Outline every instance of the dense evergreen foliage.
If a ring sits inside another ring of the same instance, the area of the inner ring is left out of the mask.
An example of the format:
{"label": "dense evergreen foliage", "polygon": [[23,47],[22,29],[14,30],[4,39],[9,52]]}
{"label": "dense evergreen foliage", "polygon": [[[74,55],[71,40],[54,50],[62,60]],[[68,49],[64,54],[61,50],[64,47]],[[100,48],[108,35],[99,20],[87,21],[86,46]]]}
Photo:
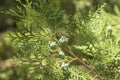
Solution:
{"label": "dense evergreen foliage", "polygon": [[116,15],[113,15],[104,11],[105,4],[104,4],[93,11],[90,11],[84,15],[79,13],[79,11],[77,12],[73,15],[67,15],[64,10],[63,11],[60,7],[60,1],[56,0],[38,0],[35,2],[31,2],[28,0],[23,4],[20,0],[16,0],[19,2],[19,6],[17,6],[18,11],[17,9],[16,11],[12,10],[6,11],[5,13],[16,17],[20,20],[16,21],[18,28],[12,30],[7,32],[8,36],[12,42],[12,44],[15,50],[14,64],[17,74],[15,75],[19,76],[15,78],[18,80],[119,80],[120,78],[120,36],[119,38],[120,30],[120,25],[119,27],[120,21],[119,16],[120,12],[119,10],[116,6],[115,9]]}

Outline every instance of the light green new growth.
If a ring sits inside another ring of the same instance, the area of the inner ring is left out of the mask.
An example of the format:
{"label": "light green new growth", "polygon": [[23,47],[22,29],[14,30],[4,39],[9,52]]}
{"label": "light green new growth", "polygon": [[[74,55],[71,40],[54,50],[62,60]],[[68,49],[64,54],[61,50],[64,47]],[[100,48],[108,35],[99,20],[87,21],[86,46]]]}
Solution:
{"label": "light green new growth", "polygon": [[[119,38],[120,31],[114,27],[112,26],[115,25],[119,25],[120,21],[119,17],[105,12],[103,9],[104,5],[100,7],[95,11],[90,13],[84,17],[79,15],[81,13],[77,13],[72,17],[65,14],[64,10],[61,10],[59,5],[60,1],[54,0],[38,0],[34,3],[27,0],[25,4],[23,4],[20,0],[16,0],[18,1],[20,6],[17,6],[17,11],[10,10],[6,12],[6,13],[16,17],[20,20],[17,21],[18,28],[13,30],[13,32],[9,32],[9,36],[12,42],[12,44],[15,49],[16,57],[15,55],[17,69],[18,69],[19,80],[93,80],[97,80],[99,78],[101,80],[116,80],[120,79],[120,36]],[[118,15],[119,10],[116,7],[115,9]]]}

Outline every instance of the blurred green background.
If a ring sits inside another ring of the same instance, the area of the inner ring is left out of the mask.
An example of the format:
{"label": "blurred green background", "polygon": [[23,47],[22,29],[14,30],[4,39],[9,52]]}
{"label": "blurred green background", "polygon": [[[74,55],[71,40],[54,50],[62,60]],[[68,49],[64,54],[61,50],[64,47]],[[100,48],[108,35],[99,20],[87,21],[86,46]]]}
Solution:
{"label": "blurred green background", "polygon": [[[6,32],[6,30],[10,29],[15,28],[18,26],[15,24],[16,18],[9,15],[4,14],[0,12],[0,80],[2,79],[3,80],[13,80],[11,79],[15,78],[15,71],[12,65],[12,64],[7,63],[6,65],[6,60],[11,58],[13,55],[13,50],[10,43],[9,44],[9,40],[6,40],[4,33]],[[85,15],[83,14],[88,12],[88,11],[97,9],[98,5],[100,5],[104,3],[108,3],[107,4],[105,8],[106,11],[110,13],[115,14],[114,10],[114,6],[117,6],[120,10],[120,0],[56,0],[58,1],[58,5],[60,5],[60,6],[64,11],[65,9],[66,14],[73,16],[74,16],[75,13],[78,12],[82,15]],[[16,0],[0,0],[0,11],[5,11],[9,9],[11,9],[16,10],[16,5],[18,5],[18,3],[16,3]],[[25,3],[25,0],[20,0],[24,3]],[[30,0],[34,2],[36,0]],[[13,76],[14,74],[14,78]]]}

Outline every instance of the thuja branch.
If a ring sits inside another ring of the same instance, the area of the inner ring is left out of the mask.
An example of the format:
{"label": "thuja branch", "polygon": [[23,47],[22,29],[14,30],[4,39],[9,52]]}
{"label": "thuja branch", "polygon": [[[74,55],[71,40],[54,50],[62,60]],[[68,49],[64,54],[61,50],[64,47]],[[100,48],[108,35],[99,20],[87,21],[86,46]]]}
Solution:
{"label": "thuja branch", "polygon": [[[98,75],[93,71],[92,67],[91,67],[83,61],[77,56],[74,54],[76,53],[74,53],[70,50],[63,46],[62,47],[63,49],[69,53],[72,57],[76,58],[77,62],[78,60],[80,64],[81,64],[86,68],[90,70],[90,72],[92,72],[95,77],[94,76],[95,79],[98,78],[102,80],[102,77]],[[70,47],[69,46],[69,48],[70,48]]]}
{"label": "thuja branch", "polygon": [[82,61],[79,57],[74,54],[76,53],[74,53],[70,50],[69,50],[65,47],[62,46],[63,49],[69,53],[72,57],[76,58],[79,62],[81,64],[85,67],[90,70],[92,70],[92,69],[89,65]]}
{"label": "thuja branch", "polygon": [[[70,49],[70,47],[67,48],[61,45],[57,38],[56,38],[56,35],[54,33],[51,33],[48,28],[46,28],[47,25],[45,26],[45,24],[43,23],[44,27],[41,28],[45,31],[46,34],[46,36],[51,37],[53,40],[56,41],[59,47],[61,48],[70,54],[71,56],[74,57],[79,63],[82,64],[85,68],[89,69],[91,73],[93,73],[93,75],[95,76],[94,79],[98,78],[102,80],[102,77],[98,75],[93,71],[92,67],[89,66],[88,64],[87,64],[83,61],[78,56],[75,55],[75,53]],[[45,28],[44,28],[45,27]]]}
{"label": "thuja branch", "polygon": [[57,42],[58,46],[62,48],[66,51],[73,57],[77,59],[80,63],[81,64],[85,67],[90,70],[92,70],[92,69],[89,65],[84,62],[78,57],[70,50],[69,50],[65,47],[60,45],[59,41],[54,37],[50,34],[52,33],[47,34],[54,40]]}

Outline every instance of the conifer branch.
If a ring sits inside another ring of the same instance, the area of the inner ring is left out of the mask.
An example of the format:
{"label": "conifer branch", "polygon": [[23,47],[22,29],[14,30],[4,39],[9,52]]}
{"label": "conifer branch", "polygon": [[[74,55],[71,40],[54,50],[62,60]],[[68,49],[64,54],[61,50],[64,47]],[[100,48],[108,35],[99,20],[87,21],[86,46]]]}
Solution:
{"label": "conifer branch", "polygon": [[[78,57],[74,54],[76,53],[74,53],[70,50],[69,50],[65,47],[62,46],[63,49],[69,53],[72,57],[76,58],[76,60],[86,68],[90,70],[90,72],[92,72],[95,77],[94,78],[94,79],[99,78],[100,80],[104,79],[102,77],[98,75],[93,71],[92,67],[91,67],[83,61]],[[69,46],[69,48],[70,48],[70,47]]]}

